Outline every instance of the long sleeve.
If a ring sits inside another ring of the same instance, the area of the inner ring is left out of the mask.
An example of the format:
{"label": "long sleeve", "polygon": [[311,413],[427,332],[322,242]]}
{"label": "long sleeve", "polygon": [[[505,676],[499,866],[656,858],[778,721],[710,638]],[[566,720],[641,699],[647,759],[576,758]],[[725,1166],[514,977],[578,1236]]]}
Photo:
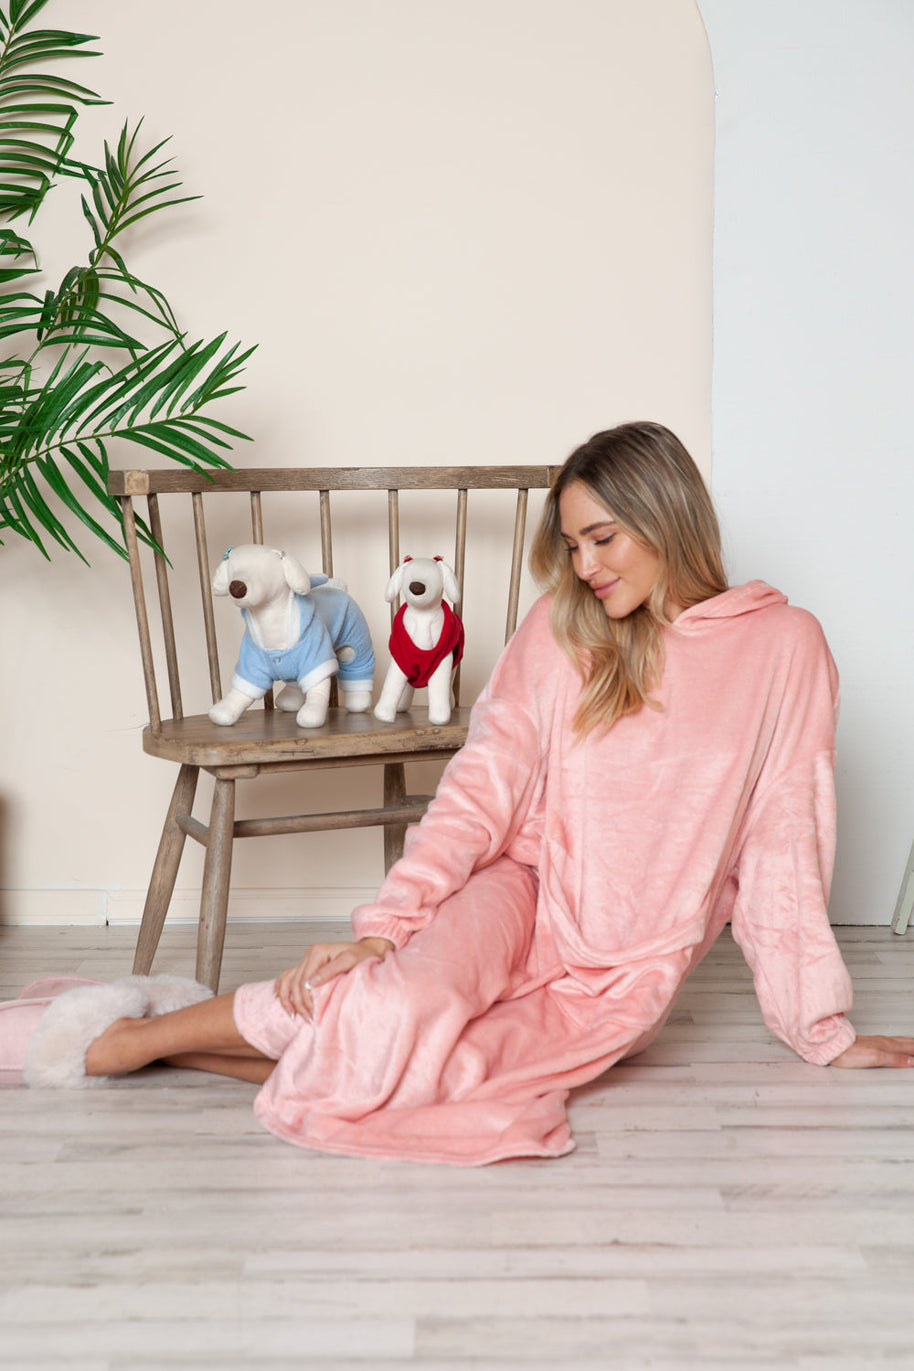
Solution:
{"label": "long sleeve", "polygon": [[402,947],[410,934],[430,921],[443,900],[462,887],[473,871],[492,862],[511,846],[524,824],[542,784],[544,747],[542,722],[534,716],[541,697],[535,679],[543,674],[542,653],[535,647],[546,621],[535,609],[507,648],[473,710],[466,744],[447,766],[436,795],[421,823],[408,834],[404,857],[391,869],[374,902],[358,907],[352,915],[356,936],[383,936]]}
{"label": "long sleeve", "polygon": [[854,1042],[855,1031],[844,1015],[852,1006],[852,985],[829,923],[826,908],[833,860],[835,823],[832,754],[820,752],[798,761],[756,799],[736,870],[738,889],[732,913],[732,931],[750,966],[764,1021],[771,1031],[811,1064],[826,1065]]}

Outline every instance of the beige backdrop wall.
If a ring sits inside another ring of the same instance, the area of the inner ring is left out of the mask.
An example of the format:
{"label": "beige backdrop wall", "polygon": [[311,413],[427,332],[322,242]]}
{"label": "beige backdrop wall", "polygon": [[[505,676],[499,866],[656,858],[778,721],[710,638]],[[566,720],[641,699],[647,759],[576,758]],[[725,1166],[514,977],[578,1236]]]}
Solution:
{"label": "beige backdrop wall", "polygon": [[[222,331],[260,347],[228,416],[257,440],[235,459],[244,465],[556,462],[591,431],[625,419],[654,416],[676,429],[707,469],[710,419],[713,85],[704,30],[693,0],[348,0],[276,0],[255,13],[239,0],[161,0],[153,7],[99,0],[55,0],[47,21],[98,34],[104,56],[75,73],[114,103],[82,116],[80,149],[90,161],[126,118],[143,116],[150,140],[174,134],[173,151],[187,187],[206,198],[134,234],[130,264],[167,291],[192,336]],[[4,727],[0,781],[0,854],[5,922],[100,922],[137,918],[174,772],[140,751],[144,707],[126,570],[103,550],[91,550],[91,570],[61,554],[48,566],[34,549],[11,540],[0,552],[0,613],[6,645],[0,666]],[[377,884],[382,872],[380,834],[368,832],[247,843],[236,860],[230,918],[343,914]],[[85,240],[77,206],[56,191],[53,242],[45,260],[50,277],[69,266],[74,233]],[[202,864],[193,850],[182,866],[174,913],[193,916]],[[135,456],[114,453],[115,464],[138,465]]]}

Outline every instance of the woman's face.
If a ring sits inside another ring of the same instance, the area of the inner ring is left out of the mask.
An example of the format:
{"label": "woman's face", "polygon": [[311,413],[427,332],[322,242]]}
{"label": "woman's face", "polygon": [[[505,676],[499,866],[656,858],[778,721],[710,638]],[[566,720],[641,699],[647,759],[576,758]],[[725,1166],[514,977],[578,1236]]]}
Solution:
{"label": "woman's face", "polygon": [[[618,527],[609,511],[595,499],[580,482],[572,482],[559,496],[561,535],[569,551],[574,571],[601,602],[608,618],[621,620],[647,601],[659,575],[661,563],[657,554]],[[672,620],[681,612],[681,607],[668,602],[663,608]]]}

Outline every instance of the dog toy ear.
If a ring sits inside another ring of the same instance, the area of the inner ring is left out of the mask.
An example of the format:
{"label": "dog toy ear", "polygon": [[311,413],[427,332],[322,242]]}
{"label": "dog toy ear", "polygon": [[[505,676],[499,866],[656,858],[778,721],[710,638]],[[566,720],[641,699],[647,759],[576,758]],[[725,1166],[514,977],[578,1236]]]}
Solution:
{"label": "dog toy ear", "polygon": [[439,562],[442,575],[443,587],[445,596],[454,604],[458,604],[460,597],[460,593],[455,573],[451,567],[438,556],[434,559]]}
{"label": "dog toy ear", "polygon": [[229,592],[229,570],[228,559],[232,549],[228,548],[224,554],[212,577],[211,586],[213,594],[217,596],[226,596]]}
{"label": "dog toy ear", "polygon": [[389,580],[386,587],[384,597],[386,602],[391,603],[399,595],[402,585],[403,578],[407,564],[412,561],[412,557],[406,557],[402,565],[396,568]]}
{"label": "dog toy ear", "polygon": [[296,593],[304,595],[308,594],[311,588],[311,580],[303,565],[295,557],[285,553],[280,553],[283,571],[287,585]]}

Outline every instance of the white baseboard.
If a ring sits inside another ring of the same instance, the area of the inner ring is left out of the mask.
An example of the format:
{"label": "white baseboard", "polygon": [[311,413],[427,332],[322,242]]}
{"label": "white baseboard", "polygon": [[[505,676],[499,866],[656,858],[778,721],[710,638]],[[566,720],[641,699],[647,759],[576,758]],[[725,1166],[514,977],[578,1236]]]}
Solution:
{"label": "white baseboard", "polygon": [[0,895],[3,923],[10,926],[55,924],[96,926],[106,924],[108,892],[95,889],[7,889]]}
{"label": "white baseboard", "polygon": [[[139,924],[146,895],[144,890],[32,890],[2,891],[2,922],[9,926],[64,924],[91,926]],[[232,889],[229,903],[229,919],[241,922],[300,922],[348,919],[354,907],[372,900],[377,888],[337,888]],[[200,889],[175,890],[168,915],[169,923],[196,923],[199,916]]]}

